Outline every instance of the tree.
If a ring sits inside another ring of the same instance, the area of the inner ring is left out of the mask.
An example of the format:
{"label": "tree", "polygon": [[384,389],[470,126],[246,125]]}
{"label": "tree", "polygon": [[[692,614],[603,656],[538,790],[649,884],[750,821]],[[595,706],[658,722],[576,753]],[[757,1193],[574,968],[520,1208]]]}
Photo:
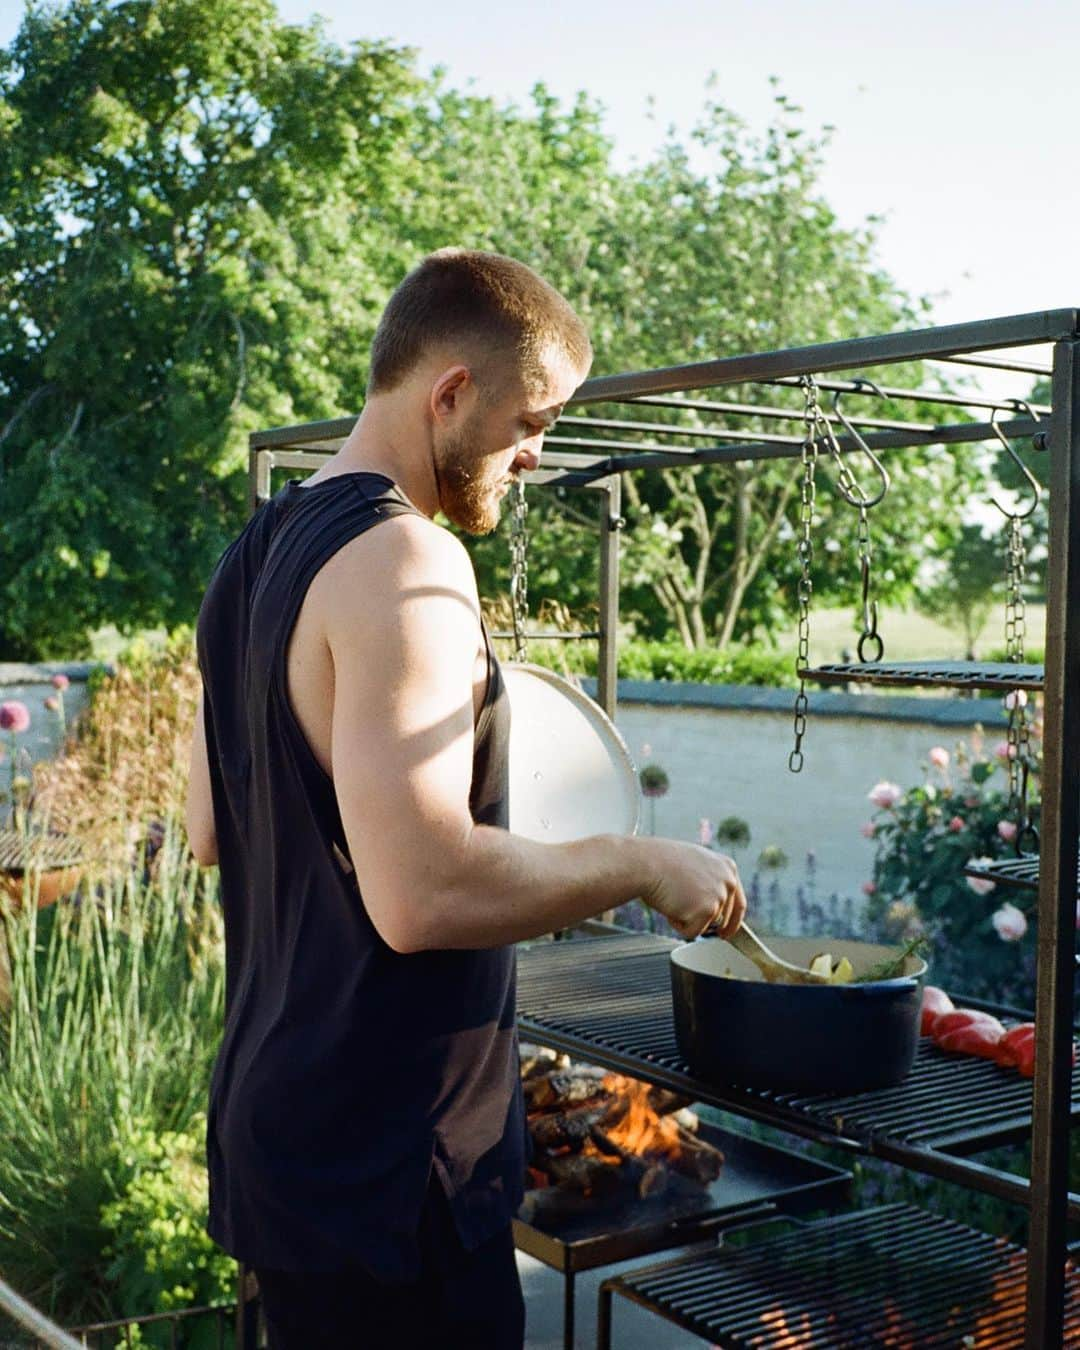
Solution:
{"label": "tree", "polygon": [[75,0],[64,9],[33,5],[0,65],[0,389],[6,408],[0,440],[0,658],[39,657],[84,653],[89,630],[113,619],[125,627],[191,621],[212,565],[244,517],[244,434],[257,425],[314,418],[358,405],[370,338],[401,248],[371,224],[392,194],[410,143],[415,81],[408,55],[383,44],[359,44],[347,53],[327,42],[318,26],[282,27],[269,0]]}
{"label": "tree", "polygon": [[951,550],[938,561],[933,578],[915,591],[917,607],[926,615],[949,627],[955,628],[963,635],[966,653],[974,653],[976,642],[996,604],[1000,602],[995,592],[1001,589],[1005,553],[1003,540],[985,535],[980,525],[969,523],[961,526],[960,534]]}

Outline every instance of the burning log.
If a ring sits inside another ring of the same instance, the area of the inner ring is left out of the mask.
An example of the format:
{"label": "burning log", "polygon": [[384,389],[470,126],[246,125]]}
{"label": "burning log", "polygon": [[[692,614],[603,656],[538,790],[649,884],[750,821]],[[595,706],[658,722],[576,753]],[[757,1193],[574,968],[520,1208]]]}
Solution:
{"label": "burning log", "polygon": [[534,1144],[539,1148],[547,1150],[566,1149],[579,1149],[590,1138],[593,1127],[603,1120],[608,1103],[603,1101],[598,1105],[588,1105],[539,1117],[531,1125],[530,1130]]}
{"label": "burning log", "polygon": [[530,1111],[583,1103],[602,1095],[607,1098],[610,1094],[605,1088],[603,1071],[589,1069],[585,1066],[574,1066],[571,1070],[540,1073],[523,1084],[525,1099]]}
{"label": "burning log", "polygon": [[521,1078],[523,1082],[539,1074],[550,1072],[557,1069],[567,1069],[571,1066],[569,1056],[561,1055],[549,1048],[521,1042],[519,1049]]}
{"label": "burning log", "polygon": [[[695,1136],[698,1122],[685,1096],[584,1065],[561,1065],[538,1047],[529,1047],[523,1058],[523,1089],[529,1112],[529,1127],[535,1149],[529,1176],[533,1189],[559,1189],[571,1196],[607,1201],[619,1193],[647,1199],[664,1194],[675,1182],[675,1174],[704,1188],[719,1176],[724,1160],[721,1152]],[[576,1200],[568,1208],[549,1196],[541,1208],[570,1213]]]}
{"label": "burning log", "polygon": [[699,1182],[703,1185],[707,1185],[718,1178],[724,1165],[724,1157],[723,1152],[679,1126],[679,1149],[667,1158],[670,1166],[683,1175]]}
{"label": "burning log", "polygon": [[578,1153],[548,1157],[544,1165],[555,1184],[588,1195],[613,1195],[623,1187],[624,1180],[619,1174],[621,1169],[618,1163],[599,1155]]}

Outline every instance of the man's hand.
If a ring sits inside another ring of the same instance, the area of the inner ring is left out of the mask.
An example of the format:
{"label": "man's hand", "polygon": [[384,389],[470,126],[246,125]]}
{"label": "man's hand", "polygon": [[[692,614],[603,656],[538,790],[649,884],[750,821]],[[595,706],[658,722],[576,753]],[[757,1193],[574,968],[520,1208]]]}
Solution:
{"label": "man's hand", "polygon": [[688,939],[696,938],[708,927],[715,925],[720,936],[729,937],[739,928],[746,911],[746,900],[734,861],[728,856],[713,852],[698,845],[663,839],[648,839],[639,841],[647,848],[646,856],[652,868],[652,880],[640,897],[665,917],[680,935]]}

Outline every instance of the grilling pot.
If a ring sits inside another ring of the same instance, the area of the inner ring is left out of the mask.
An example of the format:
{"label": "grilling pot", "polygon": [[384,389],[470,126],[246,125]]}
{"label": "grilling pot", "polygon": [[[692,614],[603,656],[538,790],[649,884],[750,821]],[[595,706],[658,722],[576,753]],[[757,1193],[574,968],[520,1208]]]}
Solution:
{"label": "grilling pot", "polygon": [[[911,1070],[919,1033],[922,985],[927,966],[919,957],[907,957],[903,975],[886,981],[819,986],[766,983],[755,965],[724,941],[710,939],[688,943],[673,950],[670,960],[676,1039],[681,1053],[697,1077],[717,1083],[735,1083],[782,1092],[823,1093],[853,1092],[900,1084]],[[897,953],[893,948],[866,943],[817,938],[781,938],[768,940],[777,956],[804,967],[819,951],[828,950],[835,960],[847,956],[857,976]]]}

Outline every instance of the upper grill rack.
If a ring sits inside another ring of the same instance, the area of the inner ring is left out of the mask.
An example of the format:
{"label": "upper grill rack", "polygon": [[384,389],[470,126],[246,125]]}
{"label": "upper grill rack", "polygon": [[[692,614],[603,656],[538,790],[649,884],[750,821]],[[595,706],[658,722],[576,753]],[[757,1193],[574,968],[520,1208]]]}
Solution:
{"label": "upper grill rack", "polygon": [[935,660],[925,661],[830,663],[798,670],[800,677],[823,685],[855,683],[882,686],[914,686],[1006,691],[1019,688],[1040,692],[1044,687],[1044,667],[1040,664]]}
{"label": "upper grill rack", "polygon": [[[1028,890],[1037,891],[1039,886],[1040,860],[1038,855],[1031,854],[1015,858],[992,860],[986,863],[970,862],[964,868],[964,875],[990,880],[1002,885]],[[1078,863],[1077,886],[1078,899],[1080,899],[1080,863]]]}
{"label": "upper grill rack", "polygon": [[[1015,1245],[906,1205],[894,1205],[816,1222],[739,1248],[723,1247],[604,1281],[600,1345],[610,1345],[610,1295],[617,1291],[725,1350],[779,1350],[796,1345],[856,1350],[882,1346],[990,1350],[1017,1350],[1024,1345],[1025,1252]],[[1080,1334],[1080,1278],[1071,1270],[1067,1278],[1064,1344],[1072,1345]]]}
{"label": "upper grill rack", "polygon": [[[519,952],[518,983],[519,1024],[528,1038],[614,1069],[661,1083],[707,1103],[805,1132],[841,1137],[867,1148],[887,1142],[914,1147],[963,1153],[1023,1135],[1031,1126],[1032,1082],[984,1060],[946,1055],[924,1038],[920,1040],[913,1072],[902,1085],[845,1097],[781,1094],[738,1086],[709,1084],[696,1079],[681,1057],[675,1041],[668,954],[677,943],[651,935],[626,935],[539,944]],[[1080,1068],[1073,1069],[1072,1114],[1080,1118]]]}

